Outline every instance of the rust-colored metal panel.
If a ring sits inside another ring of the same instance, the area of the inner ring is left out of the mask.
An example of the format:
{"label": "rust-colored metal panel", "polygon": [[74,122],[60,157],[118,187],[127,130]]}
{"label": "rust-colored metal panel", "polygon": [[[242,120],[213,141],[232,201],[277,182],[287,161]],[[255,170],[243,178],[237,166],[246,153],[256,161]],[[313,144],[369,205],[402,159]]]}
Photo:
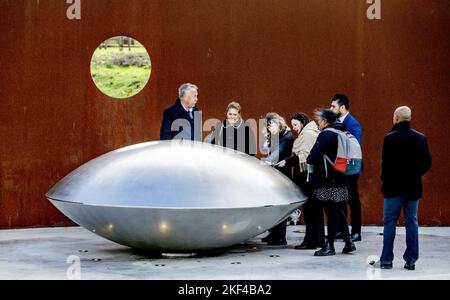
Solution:
{"label": "rust-colored metal panel", "polygon": [[[297,111],[311,112],[316,107],[329,105],[331,96],[338,91],[348,94],[351,100],[351,112],[363,123],[365,170],[360,183],[364,224],[381,224],[382,196],[379,191],[380,156],[383,136],[391,127],[392,112],[397,105],[409,105],[413,109],[414,127],[428,135],[433,158],[433,168],[425,178],[425,195],[419,211],[420,224],[450,225],[450,211],[446,202],[450,198],[449,165],[450,144],[447,134],[450,130],[447,109],[450,93],[450,62],[449,55],[450,3],[446,0],[381,0],[381,20],[367,20],[365,0],[216,0],[111,0],[81,1],[81,20],[69,20],[65,15],[69,5],[63,0],[0,0],[0,7],[0,146],[0,228],[72,224],[43,197],[46,191],[70,171],[92,158],[119,147],[158,138],[163,109],[176,99],[178,86],[185,81],[199,85],[199,107],[203,110],[204,118],[222,118],[227,103],[234,100],[242,104],[244,117],[257,119],[269,111],[276,111],[287,117]],[[89,66],[92,53],[103,40],[118,35],[135,37],[148,49],[152,62],[152,72],[149,83],[141,93],[127,100],[116,100],[103,95],[91,80]]]}

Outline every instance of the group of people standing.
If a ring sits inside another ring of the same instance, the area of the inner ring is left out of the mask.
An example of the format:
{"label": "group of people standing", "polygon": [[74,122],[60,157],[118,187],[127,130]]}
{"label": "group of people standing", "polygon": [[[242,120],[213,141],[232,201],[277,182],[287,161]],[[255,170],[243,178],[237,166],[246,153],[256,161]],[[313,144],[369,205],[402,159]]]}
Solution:
{"label": "group of people standing", "polygon": [[[294,249],[320,249],[314,252],[314,256],[327,256],[336,254],[334,243],[335,239],[343,239],[345,243],[342,253],[349,253],[356,250],[354,242],[361,241],[361,206],[358,188],[359,174],[347,175],[332,168],[324,158],[326,155],[332,163],[336,159],[338,146],[338,131],[349,132],[362,146],[362,129],[360,124],[350,112],[350,101],[346,95],[337,94],[332,97],[330,108],[315,110],[313,120],[304,112],[295,113],[290,119],[292,130],[278,113],[271,112],[266,115],[263,131],[265,140],[262,146],[268,154],[265,160],[295,182],[309,198],[302,208],[306,230],[303,242]],[[418,223],[417,218],[418,202],[422,195],[421,177],[431,168],[431,158],[425,136],[410,128],[411,111],[407,106],[395,109],[393,121],[394,125],[392,132],[386,136],[383,148],[382,163],[383,192],[385,197],[383,216],[384,234],[383,252],[379,262],[372,263],[382,268],[392,267],[395,227],[401,208],[404,208],[407,234],[407,248],[404,256],[406,269],[412,270],[418,257]],[[195,139],[194,127],[198,87],[188,83],[179,87],[179,100],[165,111],[160,133],[161,140],[180,138]],[[254,156],[257,148],[255,134],[250,125],[242,119],[240,103],[231,102],[226,109],[226,119],[219,123],[210,135],[209,142]],[[286,245],[286,222],[284,221],[273,227],[263,241],[271,245]],[[184,136],[181,128],[172,125],[180,117],[191,124],[191,132]],[[347,220],[347,204],[350,209],[351,231]],[[327,218],[327,236],[325,236],[323,210]]]}
{"label": "group of people standing", "polygon": [[[275,113],[267,113],[267,124],[270,134],[280,134],[279,145],[272,147],[279,154],[274,156],[271,150],[268,158],[277,157],[277,161],[272,161],[273,165],[289,177],[304,191],[308,198],[303,207],[303,213],[306,229],[305,236],[302,243],[293,248],[303,250],[322,248],[314,253],[315,256],[326,256],[335,254],[334,241],[339,238],[344,240],[345,245],[342,251],[348,253],[356,250],[354,241],[361,241],[361,208],[358,190],[358,182],[359,174],[353,175],[345,175],[329,166],[323,157],[327,156],[332,161],[336,160],[338,145],[338,138],[336,133],[326,129],[333,128],[343,131],[350,131],[361,144],[362,129],[359,123],[349,112],[349,100],[345,95],[337,94],[332,99],[330,109],[320,109],[315,111],[313,120],[303,112],[295,113],[291,118],[292,129],[298,137],[294,140],[282,117]],[[284,221],[272,229],[269,235],[262,240],[270,245],[286,245],[286,227]],[[351,203],[350,207],[352,224],[352,229],[350,233],[347,221],[347,203]],[[323,212],[324,210],[327,217],[327,237],[325,237]],[[273,124],[276,130],[272,130]],[[268,141],[271,136],[267,135]]]}

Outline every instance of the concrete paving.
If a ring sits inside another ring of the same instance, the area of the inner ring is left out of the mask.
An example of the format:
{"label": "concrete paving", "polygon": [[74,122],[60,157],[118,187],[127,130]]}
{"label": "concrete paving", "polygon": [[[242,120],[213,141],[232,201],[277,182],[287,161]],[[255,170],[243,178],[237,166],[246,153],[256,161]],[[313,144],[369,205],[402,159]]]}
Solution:
{"label": "concrete paving", "polygon": [[[151,257],[104,239],[80,227],[0,230],[0,279],[151,279],[208,280],[212,279],[241,280],[266,280],[353,279],[360,280],[383,279],[450,279],[450,227],[442,227],[436,228],[420,227],[420,258],[416,265],[416,271],[404,270],[402,257],[405,246],[404,227],[399,227],[397,231],[394,266],[392,270],[373,269],[367,261],[380,254],[382,243],[382,227],[363,227],[363,241],[356,243],[357,251],[351,254],[338,253],[334,256],[324,257],[313,257],[313,250],[296,250],[292,247],[301,241],[304,235],[304,226],[288,226],[288,247],[271,247],[260,242],[260,236],[230,248],[201,255],[184,257]],[[340,252],[344,245],[343,242],[336,242],[336,251]]]}

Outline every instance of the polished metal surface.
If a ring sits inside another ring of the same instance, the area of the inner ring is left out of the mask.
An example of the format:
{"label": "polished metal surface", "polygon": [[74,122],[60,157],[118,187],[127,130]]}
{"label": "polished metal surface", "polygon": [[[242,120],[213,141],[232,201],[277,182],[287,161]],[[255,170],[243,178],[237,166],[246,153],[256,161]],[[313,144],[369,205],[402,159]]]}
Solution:
{"label": "polished metal surface", "polygon": [[99,235],[118,243],[132,247],[160,250],[180,251],[203,250],[230,246],[260,234],[280,222],[306,201],[306,197],[292,181],[273,168],[264,164],[257,159],[226,148],[197,142],[175,140],[142,143],[116,150],[89,161],[62,179],[46,194],[47,198],[60,210],[78,224]]}

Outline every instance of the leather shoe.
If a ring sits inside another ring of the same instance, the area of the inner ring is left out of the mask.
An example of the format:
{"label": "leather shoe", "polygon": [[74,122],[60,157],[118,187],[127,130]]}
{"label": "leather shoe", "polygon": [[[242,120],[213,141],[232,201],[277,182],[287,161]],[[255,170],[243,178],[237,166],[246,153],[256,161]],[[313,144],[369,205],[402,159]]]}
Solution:
{"label": "leather shoe", "polygon": [[348,237],[344,238],[345,246],[342,251],[342,253],[348,253],[352,252],[356,250],[356,248],[350,236],[346,236]]}
{"label": "leather shoe", "polygon": [[334,245],[333,245],[328,242],[321,248],[323,249],[320,250],[315,252],[314,255],[315,256],[328,256],[337,254],[335,252]]}
{"label": "leather shoe", "polygon": [[369,264],[375,268],[386,269],[392,269],[393,267],[392,261],[391,263],[389,263],[383,262],[382,264],[380,260],[376,261],[370,261]]}
{"label": "leather shoe", "polygon": [[357,242],[362,240],[361,235],[358,233],[352,233],[351,236],[351,238],[353,242]]}
{"label": "leather shoe", "polygon": [[270,240],[266,243],[269,245],[272,246],[283,246],[287,245],[287,242],[285,238],[281,238],[283,239],[274,240]]}
{"label": "leather shoe", "polygon": [[276,240],[276,238],[275,238],[270,234],[260,240],[263,242],[267,242]]}
{"label": "leather shoe", "polygon": [[305,244],[301,243],[303,244],[297,245],[295,246],[294,249],[299,250],[310,250],[318,248],[315,246]]}
{"label": "leather shoe", "polygon": [[404,269],[411,270],[415,270],[415,264],[411,263],[405,263],[404,268]]}

